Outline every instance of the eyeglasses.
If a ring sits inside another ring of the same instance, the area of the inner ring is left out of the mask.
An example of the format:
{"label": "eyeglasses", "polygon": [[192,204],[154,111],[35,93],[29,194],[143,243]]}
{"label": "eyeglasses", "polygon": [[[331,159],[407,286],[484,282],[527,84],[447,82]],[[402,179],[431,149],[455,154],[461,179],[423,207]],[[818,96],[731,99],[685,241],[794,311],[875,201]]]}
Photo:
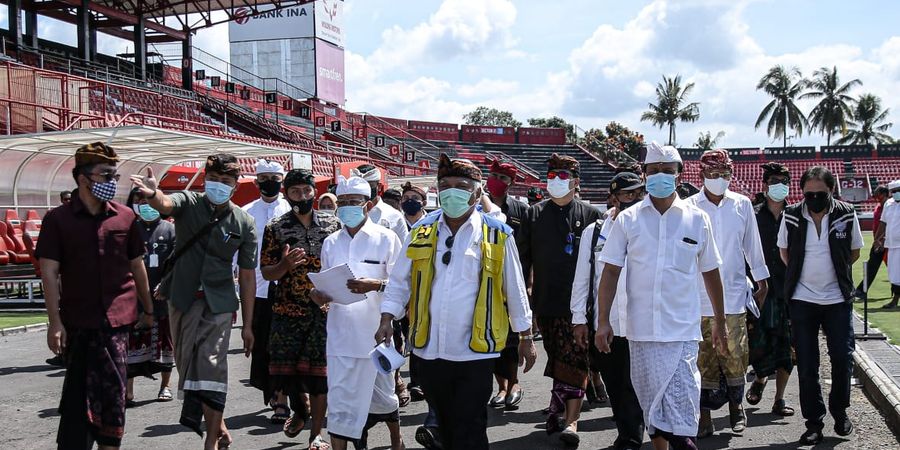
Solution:
{"label": "eyeglasses", "polygon": [[106,181],[106,182],[110,182],[114,180],[118,181],[122,175],[114,171],[106,171],[108,172],[92,173],[85,173],[85,175],[93,181],[93,177],[100,177]]}
{"label": "eyeglasses", "polygon": [[451,260],[452,256],[452,249],[454,241],[454,236],[452,235],[445,240],[445,244],[447,251],[443,254],[442,259],[442,264],[448,265]]}
{"label": "eyeglasses", "polygon": [[554,170],[548,172],[547,176],[548,180],[551,179],[558,178],[562,180],[566,180],[570,179],[572,175],[569,171],[559,170]]}
{"label": "eyeglasses", "polygon": [[567,255],[572,255],[574,250],[574,234],[573,232],[569,232],[566,237],[566,244],[564,250]]}
{"label": "eyeglasses", "polygon": [[731,171],[716,171],[710,170],[712,171],[707,171],[703,172],[703,176],[708,179],[729,178],[733,175]]}
{"label": "eyeglasses", "polygon": [[339,207],[354,206],[359,206],[363,205],[367,202],[366,201],[352,200],[338,200],[337,202],[337,206]]}

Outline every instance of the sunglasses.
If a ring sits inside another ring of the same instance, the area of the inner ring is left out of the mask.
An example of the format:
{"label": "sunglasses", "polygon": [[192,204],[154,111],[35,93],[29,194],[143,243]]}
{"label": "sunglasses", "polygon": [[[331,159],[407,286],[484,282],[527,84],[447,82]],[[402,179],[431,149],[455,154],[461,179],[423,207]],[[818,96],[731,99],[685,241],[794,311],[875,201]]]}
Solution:
{"label": "sunglasses", "polygon": [[94,181],[94,177],[99,177],[107,182],[116,181],[120,180],[121,174],[114,172],[108,172],[94,173],[86,172],[85,175],[93,181]]}
{"label": "sunglasses", "polygon": [[454,241],[454,236],[450,235],[445,241],[445,246],[447,247],[447,251],[443,254],[442,259],[442,264],[448,265],[451,260],[452,256],[452,249]]}
{"label": "sunglasses", "polygon": [[549,179],[553,179],[558,178],[562,180],[567,180],[571,178],[572,176],[571,172],[559,170],[561,171],[557,171],[553,170],[555,171],[549,171],[547,177]]}

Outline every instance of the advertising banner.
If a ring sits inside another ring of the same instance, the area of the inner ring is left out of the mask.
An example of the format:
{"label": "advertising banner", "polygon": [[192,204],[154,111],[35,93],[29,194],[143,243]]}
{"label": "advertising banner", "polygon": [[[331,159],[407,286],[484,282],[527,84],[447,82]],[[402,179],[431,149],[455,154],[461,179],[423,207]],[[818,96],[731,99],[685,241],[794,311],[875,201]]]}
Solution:
{"label": "advertising banner", "polygon": [[343,105],[345,100],[344,50],[326,42],[317,39],[315,43],[316,89],[316,96],[322,100],[340,105]]}
{"label": "advertising banner", "polygon": [[317,0],[315,3],[315,12],[314,16],[315,22],[315,37],[333,44],[344,49],[344,21],[343,14],[344,0]]}
{"label": "advertising banner", "polygon": [[229,42],[238,42],[287,39],[315,37],[315,32],[313,4],[297,5],[275,10],[272,4],[258,6],[258,14],[253,15],[250,8],[239,8],[235,10],[236,19],[229,22]]}

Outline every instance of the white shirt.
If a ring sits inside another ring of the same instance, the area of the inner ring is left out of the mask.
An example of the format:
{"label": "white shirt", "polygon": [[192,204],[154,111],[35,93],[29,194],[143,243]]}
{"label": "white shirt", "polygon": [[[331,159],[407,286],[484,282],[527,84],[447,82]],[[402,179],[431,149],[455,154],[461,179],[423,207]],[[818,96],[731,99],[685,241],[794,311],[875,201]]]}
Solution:
{"label": "white shirt", "polygon": [[[321,254],[322,270],[347,263],[356,278],[369,278],[386,280],[400,254],[402,244],[394,233],[367,220],[352,238],[345,227],[331,234],[324,240]],[[362,358],[367,358],[374,345],[373,338],[380,323],[380,310],[383,292],[366,292],[366,300],[348,305],[331,303],[327,316],[327,332],[326,351],[328,355]]]}
{"label": "white shirt", "polygon": [[888,199],[884,204],[880,221],[885,224],[885,248],[900,248],[900,207],[897,207],[897,202],[892,199]]}
{"label": "white shirt", "polygon": [[[828,213],[822,218],[821,227],[821,233],[817,234],[815,225],[804,203],[802,210],[802,216],[808,222],[803,263],[800,276],[792,300],[799,300],[822,305],[838,304],[845,301],[839,286],[831,257],[828,233],[830,229]],[[858,218],[854,212],[851,227],[851,250],[862,249],[863,240]],[[782,219],[778,235],[777,246],[782,249],[787,249],[788,241],[786,222]]]}
{"label": "white shirt", "polygon": [[379,200],[377,204],[369,211],[368,216],[372,222],[394,231],[401,242],[405,242],[409,233],[406,221],[403,214],[392,207],[382,200]]}
{"label": "white shirt", "polygon": [[626,282],[627,308],[627,338],[632,341],[672,342],[701,340],[700,324],[701,314],[699,287],[697,283],[698,273],[711,271],[721,264],[708,216],[702,210],[676,197],[670,208],[661,216],[648,196],[638,204],[625,210],[616,218],[601,254],[601,261],[621,267],[628,266]]}
{"label": "white shirt", "polygon": [[[597,293],[602,272],[605,265],[600,259],[600,254],[614,222],[612,219],[606,219],[602,225],[596,248],[591,248],[591,242],[596,225],[596,221],[589,225],[582,231],[570,305],[573,325],[587,324],[586,309],[587,301],[594,302],[595,316],[591,318],[596,329],[598,322],[599,307]],[[626,321],[627,315],[626,268],[623,267],[618,283],[615,299],[611,308],[609,320],[615,336],[625,337],[627,328]],[[594,269],[594,298],[588,299],[590,272],[590,258],[593,253],[595,262]]]}
{"label": "white shirt", "polygon": [[[720,271],[724,293],[724,314],[740,314],[745,312],[748,297],[752,292],[752,286],[747,282],[746,267],[750,266],[753,279],[759,281],[770,277],[762,249],[755,213],[750,199],[727,189],[718,206],[708,199],[705,189],[685,200],[706,212],[709,217],[714,238],[722,260]],[[702,277],[698,276],[701,300],[701,310],[704,317],[715,316]]]}
{"label": "white shirt", "polygon": [[[242,207],[243,210],[251,215],[255,219],[257,238],[257,257],[259,256],[262,246],[262,238],[266,225],[274,219],[279,217],[291,211],[290,205],[281,193],[275,201],[270,203],[260,198]],[[264,299],[268,297],[268,290],[269,282],[262,277],[259,266],[256,267],[256,297]]]}
{"label": "white shirt", "polygon": [[[472,318],[479,287],[481,268],[482,219],[480,213],[472,213],[469,218],[457,231],[450,251],[452,256],[448,265],[442,263],[443,254],[447,252],[446,240],[451,233],[442,216],[438,220],[438,240],[435,258],[435,271],[431,292],[429,341],[423,349],[413,349],[413,353],[422,358],[430,360],[470,361],[497,357],[500,353],[475,353],[469,347],[472,328]],[[503,288],[513,332],[527,331],[531,326],[532,317],[514,237],[510,235],[506,240],[504,255]],[[403,247],[402,255],[391,273],[381,310],[398,318],[403,317],[410,295],[411,260],[405,257],[409,242],[408,238]]]}

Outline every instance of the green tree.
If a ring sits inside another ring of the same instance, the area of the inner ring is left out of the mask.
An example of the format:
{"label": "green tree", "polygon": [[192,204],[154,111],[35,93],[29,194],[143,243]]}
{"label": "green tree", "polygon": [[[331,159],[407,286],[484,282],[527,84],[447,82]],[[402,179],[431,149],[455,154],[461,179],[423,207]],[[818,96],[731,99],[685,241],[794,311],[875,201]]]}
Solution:
{"label": "green tree", "polygon": [[767,132],[770,137],[781,135],[783,139],[783,145],[787,148],[787,133],[788,129],[794,130],[798,137],[802,135],[804,127],[809,127],[807,119],[797,106],[795,102],[798,98],[805,84],[800,71],[796,67],[789,69],[779,65],[771,68],[759,81],[757,85],[757,90],[762,90],[774,99],[767,104],[761,112],[755,124],[757,130],[768,117]]}
{"label": "green tree", "polygon": [[836,142],[840,145],[847,144],[866,145],[864,144],[887,144],[895,141],[886,133],[894,124],[885,121],[889,113],[890,109],[882,109],[880,98],[872,94],[863,94],[858,99],[855,106],[852,110],[852,122],[849,122],[846,134]]}
{"label": "green tree", "polygon": [[605,129],[606,138],[605,143],[607,151],[610,155],[610,159],[614,159],[618,161],[627,161],[637,159],[644,144],[644,139],[643,135],[639,134],[616,122],[610,122]]}
{"label": "green tree", "polygon": [[584,132],[584,135],[578,139],[577,143],[589,151],[602,158],[606,153],[606,136],[601,129],[592,128]]}
{"label": "green tree", "polygon": [[466,125],[472,125],[506,127],[511,127],[518,128],[523,124],[516,120],[511,112],[481,106],[470,112],[464,115],[463,120]]}
{"label": "green tree", "polygon": [[676,138],[676,122],[696,122],[699,118],[699,102],[686,103],[687,99],[694,87],[694,83],[689,83],[683,86],[680,74],[671,79],[664,75],[662,82],[658,83],[656,89],[657,104],[648,103],[648,110],[642,114],[641,121],[649,121],[661,129],[667,125],[669,129],[668,136],[668,145],[674,145]]}
{"label": "green tree", "polygon": [[711,134],[712,133],[708,131],[704,133],[700,133],[697,140],[694,145],[697,148],[702,151],[706,151],[714,149],[717,145],[718,141],[726,134],[720,130],[714,138]]}
{"label": "green tree", "polygon": [[831,136],[837,133],[846,134],[848,121],[853,117],[851,108],[855,101],[848,93],[853,87],[863,85],[859,79],[854,79],[842,85],[836,69],[823,67],[813,73],[813,78],[804,82],[805,88],[809,90],[798,98],[803,99],[815,99],[820,101],[810,112],[809,121],[811,128],[816,129],[827,136],[827,145],[831,144]]}
{"label": "green tree", "polygon": [[557,116],[553,116],[549,118],[531,118],[527,120],[529,126],[541,128],[561,128],[565,129],[566,135],[566,142],[573,143],[577,141],[577,137],[574,124],[570,124],[563,119]]}

